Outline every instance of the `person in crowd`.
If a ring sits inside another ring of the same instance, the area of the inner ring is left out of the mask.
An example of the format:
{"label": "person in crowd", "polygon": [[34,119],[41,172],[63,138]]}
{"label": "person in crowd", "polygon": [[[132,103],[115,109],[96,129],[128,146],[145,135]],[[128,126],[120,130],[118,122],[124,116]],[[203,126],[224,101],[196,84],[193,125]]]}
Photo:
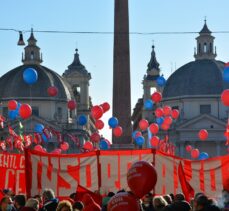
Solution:
{"label": "person in crowd", "polygon": [[163,197],[166,201],[168,204],[172,204],[172,199],[170,195],[168,194],[166,195],[163,196]]}
{"label": "person in crowd", "polygon": [[164,210],[165,211],[178,211],[176,210],[183,211],[190,211],[192,210],[190,205],[186,200],[185,202],[185,198],[183,194],[181,193],[179,193],[175,195],[174,198],[174,202],[171,204],[167,206],[166,207]]}
{"label": "person in crowd", "polygon": [[31,199],[28,199],[25,205],[21,210],[22,211],[38,211],[39,209],[39,201],[38,200],[34,198],[29,198]]}
{"label": "person in crowd", "polygon": [[216,205],[212,204],[212,201],[208,199],[208,197],[204,195],[201,195],[197,197],[196,202],[195,211],[220,211],[220,210]]}
{"label": "person in crowd", "polygon": [[101,207],[96,203],[90,195],[91,194],[84,194],[82,201],[84,205],[84,209],[82,210],[87,211],[101,211]]}
{"label": "person in crowd", "polygon": [[202,195],[203,195],[205,194],[201,192],[197,192],[196,194],[195,192],[195,195],[192,201],[192,210],[195,211],[196,209],[196,202],[198,197]]}
{"label": "person in crowd", "polygon": [[78,201],[74,203],[73,206],[73,211],[82,211],[84,209],[84,205],[83,202],[79,201]]}
{"label": "person in crowd", "polygon": [[175,194],[171,193],[169,195],[171,198],[172,202],[174,202],[174,195]]}
{"label": "person in crowd", "polygon": [[43,205],[42,202],[42,196],[38,194],[33,197],[33,198],[37,200],[38,200],[39,204],[39,209],[41,209]]}
{"label": "person in crowd", "polygon": [[13,205],[13,203],[11,197],[7,196],[5,196],[1,199],[0,204],[0,211],[16,211],[16,210]]}
{"label": "person in crowd", "polygon": [[152,204],[153,198],[151,193],[149,193],[145,195],[142,200],[142,207],[144,211],[154,211],[153,202]]}
{"label": "person in crowd", "polygon": [[42,206],[41,211],[56,211],[56,209],[58,204],[58,200],[59,199],[55,198],[55,195],[53,191],[54,190],[49,189],[45,189],[42,196],[43,198],[43,208]]}
{"label": "person in crowd", "polygon": [[102,211],[106,211],[107,209],[107,205],[109,201],[111,198],[112,197],[116,194],[112,192],[109,192],[107,196],[102,199]]}
{"label": "person in crowd", "polygon": [[162,211],[164,207],[166,207],[168,205],[164,198],[161,196],[155,196],[153,200],[153,206],[155,210],[156,211]]}
{"label": "person in crowd", "polygon": [[229,211],[229,191],[224,189],[223,191],[222,189],[222,195],[223,207],[223,211]]}
{"label": "person in crowd", "polygon": [[25,206],[26,202],[26,198],[25,195],[16,195],[14,198],[14,207],[15,207],[17,211],[21,211],[21,209]]}
{"label": "person in crowd", "polygon": [[57,207],[56,211],[73,211],[73,209],[71,204],[68,200],[64,200],[60,202]]}
{"label": "person in crowd", "polygon": [[72,193],[69,195],[70,196],[68,197],[74,201],[76,196],[76,192]]}

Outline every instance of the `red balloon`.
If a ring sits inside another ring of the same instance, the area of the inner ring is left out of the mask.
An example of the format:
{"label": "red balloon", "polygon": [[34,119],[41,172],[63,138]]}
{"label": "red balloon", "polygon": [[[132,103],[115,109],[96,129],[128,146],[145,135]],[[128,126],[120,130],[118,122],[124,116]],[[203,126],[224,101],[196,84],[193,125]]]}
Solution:
{"label": "red balloon", "polygon": [[104,122],[101,120],[96,120],[95,125],[95,127],[99,130],[103,129],[104,127]]}
{"label": "red balloon", "polygon": [[165,116],[169,116],[171,114],[172,110],[170,106],[165,106],[164,105],[163,110]]}
{"label": "red balloon", "polygon": [[36,145],[34,148],[34,150],[41,152],[44,152],[44,150],[42,146],[40,145]]}
{"label": "red balloon", "polygon": [[115,137],[120,137],[122,135],[123,131],[121,126],[118,126],[113,129],[113,133]]}
{"label": "red balloon", "polygon": [[229,67],[229,62],[226,62],[228,63],[224,63],[226,64],[223,66],[228,67]]}
{"label": "red balloon", "polygon": [[136,196],[140,198],[151,191],[154,187],[157,181],[157,173],[153,165],[145,161],[139,161],[135,163],[134,163],[128,171],[127,176],[127,181],[128,185],[132,191]]}
{"label": "red balloon", "polygon": [[162,123],[169,125],[171,125],[173,120],[172,119],[170,116],[168,116],[164,118],[164,122]]}
{"label": "red balloon", "polygon": [[19,107],[19,112],[20,116],[22,119],[26,119],[30,117],[32,113],[32,109],[30,105],[26,104],[22,104],[20,108]]}
{"label": "red balloon", "polygon": [[17,101],[13,100],[10,100],[8,103],[8,109],[11,110],[15,110],[16,109],[18,104]]}
{"label": "red balloon", "polygon": [[191,154],[192,158],[194,158],[195,159],[199,157],[199,153],[200,154],[198,149],[192,149]]}
{"label": "red balloon", "polygon": [[91,151],[93,150],[93,145],[90,141],[86,141],[83,146],[84,149]]}
{"label": "red balloon", "polygon": [[170,125],[164,123],[163,122],[161,126],[162,130],[166,131],[169,130],[170,126]]}
{"label": "red balloon", "polygon": [[164,112],[162,108],[157,108],[155,111],[155,116],[158,118],[162,117],[164,114]]}
{"label": "red balloon", "polygon": [[104,139],[105,141],[108,145],[109,148],[111,146],[111,142],[107,139]]}
{"label": "red balloon", "polygon": [[138,133],[137,131],[134,138],[136,138],[143,135],[142,134],[139,130]]}
{"label": "red balloon", "polygon": [[158,136],[153,136],[150,141],[150,142],[153,147],[157,147],[159,144],[160,140]]}
{"label": "red balloon", "polygon": [[154,133],[154,135],[158,133],[159,129],[159,128],[158,124],[154,123],[152,123],[151,125],[150,123],[149,130],[150,130],[153,135]]}
{"label": "red balloon", "polygon": [[94,119],[100,119],[102,117],[103,113],[103,108],[102,107],[97,105],[98,106],[93,106],[91,109],[91,114]]}
{"label": "red balloon", "polygon": [[75,100],[69,100],[67,106],[69,110],[73,110],[76,109],[76,105],[77,105]]}
{"label": "red balloon", "polygon": [[57,95],[58,93],[58,88],[54,86],[51,86],[47,89],[48,95],[53,97]]}
{"label": "red balloon", "polygon": [[126,192],[121,192],[115,195],[109,200],[108,205],[108,211],[140,211],[140,204],[137,198],[133,194]]}
{"label": "red balloon", "polygon": [[208,131],[204,129],[201,129],[198,134],[200,140],[204,141],[205,140],[208,138]]}
{"label": "red balloon", "polygon": [[95,132],[96,133],[94,133],[90,136],[90,140],[93,142],[99,142],[101,137],[100,136],[99,134]]}
{"label": "red balloon", "polygon": [[187,145],[186,147],[186,151],[189,152],[191,152],[193,148],[192,147],[191,145]]}
{"label": "red balloon", "polygon": [[177,119],[179,116],[179,110],[175,109],[173,109],[171,113],[171,115],[173,119]]}
{"label": "red balloon", "polygon": [[106,102],[102,104],[101,106],[103,109],[104,114],[106,112],[110,109],[110,107],[109,103]]}
{"label": "red balloon", "polygon": [[227,89],[223,91],[221,95],[221,100],[224,106],[229,106],[229,89]]}
{"label": "red balloon", "polygon": [[62,150],[58,148],[54,150],[50,153],[55,154],[61,154]]}
{"label": "red balloon", "polygon": [[145,119],[141,119],[143,120],[140,120],[139,124],[139,128],[143,131],[147,129],[149,125],[148,121]]}
{"label": "red balloon", "polygon": [[69,148],[69,144],[66,142],[62,142],[60,145],[60,149],[64,151],[67,151]]}
{"label": "red balloon", "polygon": [[153,102],[157,103],[161,101],[162,100],[162,96],[160,92],[154,92],[151,97]]}

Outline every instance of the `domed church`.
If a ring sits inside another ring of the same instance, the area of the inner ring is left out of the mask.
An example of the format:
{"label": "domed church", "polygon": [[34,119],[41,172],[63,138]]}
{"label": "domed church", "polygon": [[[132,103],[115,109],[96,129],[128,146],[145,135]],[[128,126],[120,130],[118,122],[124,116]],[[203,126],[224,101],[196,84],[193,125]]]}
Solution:
{"label": "domed church", "polygon": [[[2,105],[0,109],[1,114],[6,118],[8,115],[8,111],[7,104],[9,100],[15,100],[22,104],[27,102],[32,108],[32,116],[28,119],[20,121],[24,127],[24,133],[33,133],[35,124],[39,123],[63,134],[70,134],[80,139],[81,144],[85,141],[90,134],[95,131],[94,123],[89,114],[89,110],[92,105],[89,94],[89,80],[91,79],[91,75],[81,63],[79,59],[79,56],[77,48],[72,64],[70,64],[62,76],[50,69],[42,65],[43,60],[40,52],[40,48],[36,45],[37,41],[34,36],[33,30],[31,30],[31,34],[28,40],[28,45],[26,46],[22,55],[22,65],[11,70],[4,74],[0,79],[0,98]],[[28,67],[33,68],[37,71],[38,79],[36,83],[32,85],[26,84],[23,79],[23,72]],[[88,120],[86,126],[81,126],[77,125],[76,116],[80,114],[85,114]],[[54,149],[58,143],[55,137],[54,137],[46,144],[47,149],[50,151]],[[77,101],[77,106],[76,110],[70,111],[67,107],[67,103],[71,99]],[[58,90],[58,94],[53,97],[48,94],[47,89],[51,86],[55,86]],[[7,124],[12,126],[17,132],[18,128],[18,121],[12,121],[7,117]],[[78,149],[73,142],[69,141],[69,148],[68,152],[77,152]],[[7,126],[1,130],[1,137],[5,138],[9,132]]]}
{"label": "domed church", "polygon": [[[158,63],[153,45],[153,48],[150,61],[148,65],[147,73],[144,77],[143,82],[143,89],[144,91],[143,98],[139,99],[134,109],[132,116],[132,118],[134,129],[137,129],[139,120],[143,118],[147,119],[150,122],[155,122],[154,112],[145,110],[143,106],[143,102],[148,99],[151,99],[152,89],[156,89],[162,92],[163,100],[159,106],[169,105],[174,109],[178,109],[180,113],[179,119],[174,122],[168,131],[169,141],[176,145],[176,154],[182,157],[190,158],[190,154],[185,151],[185,146],[190,145],[194,148],[198,148],[200,152],[207,152],[210,157],[227,154],[227,149],[225,145],[226,141],[224,134],[226,127],[228,116],[228,110],[221,102],[221,94],[224,89],[228,89],[229,85],[224,82],[222,76],[225,62],[216,59],[216,48],[214,48],[214,38],[205,21],[204,25],[196,39],[197,43],[194,55],[195,60],[184,65],[177,69],[168,79],[164,88],[163,89],[157,86],[156,80],[160,73],[159,63]],[[199,141],[198,132],[202,129],[206,129],[208,132],[208,139],[204,141]],[[160,137],[166,134],[162,131]],[[149,147],[149,142],[145,144]]]}

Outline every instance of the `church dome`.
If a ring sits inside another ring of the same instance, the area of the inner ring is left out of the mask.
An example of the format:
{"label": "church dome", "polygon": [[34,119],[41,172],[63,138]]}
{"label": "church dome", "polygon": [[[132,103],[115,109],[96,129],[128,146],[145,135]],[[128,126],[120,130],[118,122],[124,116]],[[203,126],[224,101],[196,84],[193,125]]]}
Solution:
{"label": "church dome", "polygon": [[[32,96],[32,99],[43,100],[46,98],[51,99],[47,92],[47,90],[50,86],[54,86],[58,88],[58,94],[54,99],[52,96],[52,100],[66,101],[71,98],[72,94],[71,93],[71,88],[67,81],[55,72],[46,67],[41,65],[42,61],[43,63],[42,55],[40,52],[40,48],[36,45],[37,41],[34,36],[32,28],[31,30],[31,34],[28,40],[28,45],[24,49],[24,54],[22,54],[22,59],[23,65],[17,67],[3,75],[0,79],[0,97],[2,100],[15,99],[30,99]],[[29,85],[24,82],[23,75],[24,70],[29,67],[33,68],[37,71],[38,79],[36,83],[32,85]]]}
{"label": "church dome", "polygon": [[[22,65],[10,71],[3,75],[0,79],[0,99],[10,99],[14,98],[17,99],[19,98],[28,99],[31,97],[34,99],[39,99],[50,98],[47,92],[47,90],[50,86],[54,86],[58,88],[58,94],[55,98],[55,100],[61,100],[66,101],[71,98],[70,87],[67,82],[59,75],[55,72],[51,70],[46,67],[39,65]],[[23,79],[23,74],[24,70],[29,67],[34,68],[37,72],[38,76],[38,80],[35,84],[31,85],[26,84]]]}
{"label": "church dome", "polygon": [[220,95],[225,88],[229,88],[228,84],[224,83],[222,76],[224,66],[224,62],[215,60],[202,59],[204,60],[197,60],[186,64],[178,69],[171,75],[167,81],[166,85],[163,92],[163,97],[166,98],[182,96],[203,95]]}
{"label": "church dome", "polygon": [[217,55],[216,50],[216,46],[214,50],[214,41],[215,37],[211,35],[212,32],[208,29],[206,19],[204,25],[200,32],[198,37],[196,37],[197,42],[197,46],[194,53],[195,61],[190,62],[184,65],[175,71],[169,78],[163,91],[163,97],[168,98],[186,96],[209,95],[220,95],[224,89],[229,88],[228,84],[224,83],[223,76],[224,62],[214,59]]}

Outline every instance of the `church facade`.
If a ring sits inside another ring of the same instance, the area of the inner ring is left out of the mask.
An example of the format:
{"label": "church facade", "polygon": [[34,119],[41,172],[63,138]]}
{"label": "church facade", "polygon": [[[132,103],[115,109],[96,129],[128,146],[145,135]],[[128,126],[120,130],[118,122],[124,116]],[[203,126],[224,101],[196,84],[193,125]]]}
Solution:
{"label": "church facade", "polygon": [[[214,48],[214,38],[205,21],[205,23],[197,38],[196,37],[197,44],[194,55],[195,60],[188,63],[177,69],[168,79],[164,88],[161,88],[157,86],[156,80],[160,73],[159,63],[157,61],[154,46],[151,55],[151,59],[148,65],[147,73],[144,77],[143,82],[143,88],[144,92],[143,97],[139,99],[133,111],[132,118],[134,129],[138,129],[138,122],[143,118],[147,119],[150,123],[155,122],[155,117],[154,112],[145,110],[143,105],[145,100],[151,99],[152,89],[156,89],[162,93],[163,99],[159,106],[168,105],[175,109],[178,109],[180,113],[179,119],[174,122],[166,134],[170,135],[168,140],[176,145],[176,154],[183,157],[190,158],[190,154],[185,151],[185,146],[190,145],[194,148],[198,148],[202,152],[207,152],[210,157],[227,154],[227,149],[225,145],[226,141],[224,134],[226,127],[228,116],[228,110],[221,102],[221,94],[223,90],[229,88],[229,84],[224,83],[222,76],[225,63],[219,60],[216,60],[216,48]],[[200,141],[198,137],[198,131],[205,128],[209,134],[207,141]],[[159,136],[163,137],[166,133],[161,130]],[[148,139],[147,134],[145,134],[146,141]]]}
{"label": "church facade", "polygon": [[[24,133],[26,134],[33,133],[35,124],[39,123],[63,134],[70,134],[80,139],[81,146],[84,142],[84,141],[89,139],[90,134],[96,131],[93,120],[90,116],[91,99],[89,95],[89,82],[91,78],[91,75],[81,63],[79,57],[77,48],[72,62],[62,76],[41,64],[43,61],[42,56],[33,32],[32,30],[27,44],[22,55],[22,65],[11,70],[4,74],[0,79],[0,97],[2,105],[0,108],[0,112],[6,119],[6,125],[11,125],[17,133],[18,127],[18,121],[13,119],[13,121],[8,118],[8,111],[7,104],[9,100],[15,100],[22,104],[27,102],[32,108],[32,117],[26,120],[20,120],[24,128]],[[23,71],[29,67],[33,68],[37,71],[38,79],[35,84],[31,85],[26,84],[23,80]],[[59,144],[54,136],[45,145],[49,152],[56,148]],[[84,114],[87,116],[87,123],[84,127],[77,124],[77,115]],[[69,148],[68,153],[77,152],[79,151],[79,145],[78,147],[72,142],[67,139],[69,143]],[[54,97],[49,96],[47,90],[51,86],[55,86],[58,90],[58,94]],[[67,103],[70,100],[75,100],[77,103],[77,108],[72,111],[68,110]],[[8,128],[6,127],[0,131],[2,139],[5,139],[8,134]]]}

